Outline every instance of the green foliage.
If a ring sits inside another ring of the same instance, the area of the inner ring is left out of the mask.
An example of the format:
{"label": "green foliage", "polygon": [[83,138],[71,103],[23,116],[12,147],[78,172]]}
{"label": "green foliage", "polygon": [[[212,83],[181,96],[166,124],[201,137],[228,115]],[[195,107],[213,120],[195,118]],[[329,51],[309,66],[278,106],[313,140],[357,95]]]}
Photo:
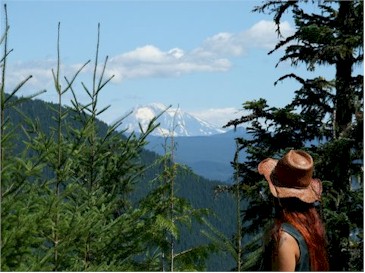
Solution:
{"label": "green foliage", "polygon": [[165,144],[165,155],[154,163],[162,169],[160,175],[153,180],[153,188],[140,203],[140,207],[144,213],[146,231],[144,236],[149,237],[152,242],[153,252],[156,253],[161,252],[158,256],[161,261],[154,270],[163,271],[167,270],[174,271],[199,271],[206,270],[206,260],[213,248],[210,244],[200,244],[188,249],[178,249],[177,244],[180,239],[181,233],[180,234],[181,227],[191,228],[193,220],[202,221],[202,217],[208,214],[208,209],[203,209],[193,208],[187,200],[177,196],[177,177],[179,173],[184,172],[183,167],[174,162],[174,150],[175,152],[174,136],[166,137]]}
{"label": "green foliage", "polygon": [[[273,217],[271,196],[266,183],[257,171],[258,163],[266,157],[280,157],[289,149],[303,149],[312,154],[315,162],[315,176],[324,180],[324,190],[322,200],[322,214],[325,221],[328,239],[331,270],[363,270],[362,248],[358,246],[363,245],[363,183],[362,179],[363,151],[363,90],[362,75],[352,75],[354,66],[363,63],[363,1],[340,1],[318,2],[318,14],[305,12],[309,1],[266,1],[262,6],[256,7],[254,11],[272,13],[279,36],[282,14],[291,10],[297,31],[291,36],[281,40],[269,54],[281,48],[286,49],[278,64],[284,61],[291,61],[293,67],[303,63],[308,70],[313,70],[322,65],[333,65],[336,69],[335,79],[320,77],[312,79],[304,79],[293,73],[282,76],[278,81],[290,78],[297,80],[302,86],[296,92],[291,103],[281,108],[269,107],[264,98],[244,103],[243,107],[249,114],[228,123],[227,126],[245,125],[251,137],[247,139],[237,139],[238,146],[237,151],[247,153],[247,161],[234,165],[239,180],[230,190],[239,185],[244,199],[249,202],[247,208],[242,210],[242,233],[255,235],[251,242],[243,246],[242,257],[245,270],[256,270],[260,267],[256,259],[261,247],[256,235],[261,235]],[[357,186],[353,187],[353,180],[357,180]]]}
{"label": "green foliage", "polygon": [[[156,116],[141,135],[132,134],[128,136],[116,130],[123,122],[123,118],[108,126],[97,119],[109,107],[99,108],[99,96],[111,78],[103,78],[108,57],[99,70],[99,34],[91,83],[82,83],[82,90],[76,90],[74,84],[79,74],[90,62],[83,64],[72,78],[61,81],[59,38],[57,47],[58,61],[57,66],[52,72],[55,90],[59,101],[55,104],[19,97],[15,95],[27,80],[21,82],[15,90],[6,93],[5,80],[6,57],[10,53],[6,48],[1,64],[3,75],[1,89],[1,219],[1,270],[8,271],[155,271],[161,270],[200,271],[207,269],[207,260],[216,248],[208,241],[204,241],[200,231],[205,228],[202,217],[211,218],[207,205],[228,219],[230,214],[226,212],[231,200],[227,197],[223,203],[228,207],[212,202],[209,193],[213,193],[213,181],[202,181],[187,168],[173,163],[171,150],[162,158],[143,150],[148,134],[156,128]],[[72,93],[72,107],[63,107],[63,96],[68,92]],[[78,101],[80,91],[85,92],[89,100],[85,104]],[[8,30],[1,42],[7,42]],[[198,199],[194,207],[190,202]],[[226,266],[223,261],[219,266]]]}
{"label": "green foliage", "polygon": [[[161,252],[155,247],[150,247],[155,244],[153,236],[147,236],[150,226],[158,236],[162,233],[153,225],[153,221],[147,221],[148,216],[157,214],[155,204],[160,204],[159,200],[150,199],[150,209],[142,210],[140,204],[144,202],[146,196],[162,183],[163,160],[154,153],[143,150],[138,161],[143,162],[146,166],[131,187],[132,191],[125,194],[126,206],[120,211],[126,211],[116,224],[106,232],[100,235],[111,243],[97,255],[105,255],[102,262],[98,261],[98,265],[93,265],[93,269],[101,271],[105,269],[119,271],[155,271],[161,269]],[[208,181],[194,174],[184,166],[177,165],[175,181],[176,198],[183,198],[182,205],[190,203],[192,209],[188,213],[195,211],[198,215],[190,220],[188,215],[181,219],[185,222],[177,225],[179,235],[175,242],[176,254],[202,245],[206,248],[205,253],[209,252],[209,258],[204,260],[202,255],[199,261],[205,265],[201,268],[211,271],[223,271],[232,268],[233,261],[222,253],[208,250],[211,246],[210,241],[204,238],[203,231],[207,229],[206,225],[200,221],[200,215],[205,215],[210,224],[225,234],[231,234],[234,224],[233,202],[229,195],[222,195],[215,198],[213,194],[214,187],[219,182],[213,181]],[[84,201],[88,199],[86,189],[78,183],[69,182],[63,195],[68,197],[68,206],[62,209],[75,217],[68,221],[66,233],[76,242],[84,231],[91,214],[87,214],[87,207]],[[48,118],[40,119],[40,123],[34,127],[42,128],[38,132],[45,130],[46,132],[36,138],[33,129],[25,123],[24,129],[35,143],[42,143],[42,137],[46,137],[50,127],[54,127],[56,123],[50,116],[55,105],[36,100],[21,103],[21,109],[30,120],[39,115],[38,111]],[[33,203],[41,195],[43,202],[38,206],[38,210],[50,202],[46,202],[45,197],[52,193],[45,186],[39,189],[38,185],[49,180],[43,179],[32,189],[38,196],[33,198]],[[47,260],[45,251],[41,252],[43,245],[39,244],[34,248],[38,251],[37,262],[29,262],[37,265],[33,270],[41,270],[46,267],[44,263],[40,264],[42,259]],[[70,268],[77,270],[84,270],[79,265],[82,261],[73,255],[69,260]],[[80,124],[74,121],[72,110],[65,122],[80,131]],[[18,112],[10,111],[10,120],[17,124],[22,123]],[[108,128],[104,123],[97,122],[101,139],[106,133]],[[44,222],[48,217],[48,211],[39,214],[34,223]],[[122,170],[122,166],[110,164],[112,172]],[[104,263],[108,260],[114,260],[110,257],[117,257],[121,262],[110,262],[110,266]],[[49,167],[43,168],[42,174],[52,176]],[[101,197],[101,205],[93,204],[98,207],[108,203],[105,197]],[[81,151],[73,154],[74,162],[78,161]],[[33,153],[34,158],[29,161],[41,160],[37,153]],[[123,238],[124,247],[120,247],[120,242],[114,238]],[[207,208],[216,215],[206,214]],[[16,145],[25,138],[20,137],[18,141],[14,141]],[[166,186],[161,192],[169,193]],[[129,139],[122,136],[123,143]],[[48,127],[43,122],[50,122]],[[35,235],[40,236],[35,228]],[[121,149],[113,146],[115,151]],[[116,156],[122,161],[124,157]],[[177,260],[185,256],[179,255]],[[185,255],[190,256],[189,251]],[[119,211],[112,216],[118,215]],[[68,109],[64,107],[63,112]],[[132,248],[134,252],[129,253]],[[181,263],[177,261],[176,266]]]}

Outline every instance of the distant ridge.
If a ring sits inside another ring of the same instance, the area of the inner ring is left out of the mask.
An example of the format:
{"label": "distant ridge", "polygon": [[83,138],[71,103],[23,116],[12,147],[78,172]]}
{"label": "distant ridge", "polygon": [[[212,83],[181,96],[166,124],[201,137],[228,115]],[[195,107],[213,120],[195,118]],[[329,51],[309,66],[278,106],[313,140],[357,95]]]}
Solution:
{"label": "distant ridge", "polygon": [[130,110],[131,114],[126,117],[123,122],[122,127],[128,131],[126,132],[133,132],[140,133],[139,123],[145,131],[149,122],[155,117],[163,113],[158,119],[157,121],[161,125],[156,129],[150,135],[163,137],[170,136],[173,131],[173,136],[177,137],[186,136],[208,136],[225,133],[226,131],[196,117],[188,113],[183,111],[179,108],[169,108],[161,103],[153,103],[141,106],[137,106]]}
{"label": "distant ridge", "polygon": [[[174,153],[175,159],[178,163],[184,164],[190,167],[195,173],[211,180],[218,180],[227,183],[232,183],[234,171],[231,165],[231,161],[233,161],[236,149],[235,138],[240,137],[250,138],[245,128],[239,127],[235,130],[230,130],[226,133],[207,136],[175,137],[174,141],[176,145],[176,149]],[[165,154],[164,145],[165,141],[163,137],[153,136],[146,137],[148,141],[146,148],[161,155]],[[239,160],[241,161],[245,160],[245,154],[244,152],[240,154]]]}

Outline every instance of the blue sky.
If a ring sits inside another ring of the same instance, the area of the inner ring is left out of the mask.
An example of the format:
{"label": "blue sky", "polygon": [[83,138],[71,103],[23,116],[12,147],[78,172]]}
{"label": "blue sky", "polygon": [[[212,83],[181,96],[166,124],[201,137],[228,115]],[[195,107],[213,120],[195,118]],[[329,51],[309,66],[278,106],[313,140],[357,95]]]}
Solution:
{"label": "blue sky", "polygon": [[[239,111],[243,102],[264,97],[271,106],[283,106],[291,100],[298,85],[295,81],[288,80],[275,86],[274,82],[285,73],[294,72],[308,76],[303,67],[292,68],[287,62],[274,68],[282,52],[266,55],[277,41],[271,16],[251,12],[254,6],[260,5],[262,1],[232,0],[184,0],[156,1],[152,0],[76,1],[21,1],[1,1],[1,30],[4,31],[3,4],[7,3],[10,29],[8,47],[14,49],[8,60],[7,85],[9,89],[30,74],[34,76],[20,92],[25,95],[43,89],[48,91],[39,98],[49,101],[56,101],[56,92],[53,88],[51,70],[56,68],[57,24],[61,23],[60,49],[62,66],[61,75],[71,78],[76,69],[89,59],[94,61],[97,35],[97,24],[101,26],[99,60],[101,64],[108,55],[106,75],[114,75],[113,80],[105,87],[100,96],[100,106],[112,105],[101,118],[108,123],[121,116],[134,106],[157,102],[175,107],[179,106],[182,110],[196,115],[220,127],[233,118],[241,117]],[[86,97],[81,85],[81,81],[91,88],[93,64],[89,64],[80,76],[74,87],[80,99],[84,101]],[[282,26],[283,35],[289,35],[295,30],[290,16],[285,16]],[[325,68],[316,73],[333,74],[333,69]],[[71,94],[67,92],[63,101],[68,105]],[[315,6],[308,6],[315,12]]]}

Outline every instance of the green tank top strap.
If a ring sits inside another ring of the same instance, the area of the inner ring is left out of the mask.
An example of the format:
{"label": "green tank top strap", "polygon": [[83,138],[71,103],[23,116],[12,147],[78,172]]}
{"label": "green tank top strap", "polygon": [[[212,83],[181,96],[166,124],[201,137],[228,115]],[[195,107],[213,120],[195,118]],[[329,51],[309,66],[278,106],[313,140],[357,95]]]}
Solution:
{"label": "green tank top strap", "polygon": [[308,248],[306,243],[302,235],[301,234],[295,227],[288,223],[283,223],[282,226],[282,230],[286,232],[295,238],[298,243],[300,252],[300,257],[295,269],[295,271],[310,271],[310,262]]}

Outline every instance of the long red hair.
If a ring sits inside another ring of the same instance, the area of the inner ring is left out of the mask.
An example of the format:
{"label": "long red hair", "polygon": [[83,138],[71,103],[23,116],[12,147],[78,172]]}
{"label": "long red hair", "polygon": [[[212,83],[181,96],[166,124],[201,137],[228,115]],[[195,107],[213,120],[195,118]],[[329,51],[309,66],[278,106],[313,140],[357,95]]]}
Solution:
{"label": "long red hair", "polygon": [[325,235],[325,229],[321,219],[314,205],[305,203],[296,198],[285,198],[276,201],[276,218],[272,235],[277,243],[279,241],[281,228],[282,223],[289,223],[299,231],[307,244],[310,260],[311,271],[329,271],[329,264],[327,254],[327,248],[326,250],[327,243]]}

